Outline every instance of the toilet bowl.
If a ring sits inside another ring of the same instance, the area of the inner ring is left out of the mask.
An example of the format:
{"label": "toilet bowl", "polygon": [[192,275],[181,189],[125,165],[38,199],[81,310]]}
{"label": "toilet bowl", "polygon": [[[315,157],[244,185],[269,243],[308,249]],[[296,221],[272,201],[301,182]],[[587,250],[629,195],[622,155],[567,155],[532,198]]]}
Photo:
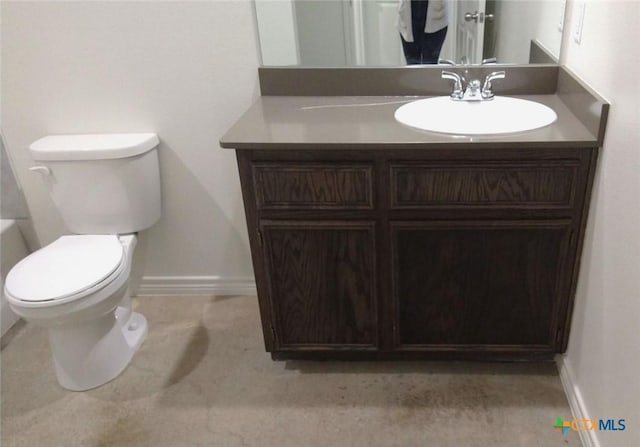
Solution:
{"label": "toilet bowl", "polygon": [[137,233],[153,225],[160,217],[160,192],[157,147],[160,139],[153,133],[126,134],[57,135],[44,137],[28,147],[37,164],[29,169],[42,175],[45,184],[68,229],[75,234],[64,236],[28,256],[13,267],[6,277],[4,292],[11,309],[28,322],[44,327],[48,330],[56,375],[61,386],[70,390],[81,391],[97,387],[114,379],[127,367],[146,336],[148,326],[145,317],[131,310],[129,279],[133,254],[137,241]]}
{"label": "toilet bowl", "polygon": [[5,295],[12,309],[26,320],[47,328],[57,377],[60,384],[70,390],[81,391],[97,387],[117,377],[127,366],[147,334],[147,322],[143,315],[131,311],[128,286],[131,261],[137,239],[135,235],[114,236],[110,235],[74,235],[63,237],[26,257],[11,270],[5,283]]}

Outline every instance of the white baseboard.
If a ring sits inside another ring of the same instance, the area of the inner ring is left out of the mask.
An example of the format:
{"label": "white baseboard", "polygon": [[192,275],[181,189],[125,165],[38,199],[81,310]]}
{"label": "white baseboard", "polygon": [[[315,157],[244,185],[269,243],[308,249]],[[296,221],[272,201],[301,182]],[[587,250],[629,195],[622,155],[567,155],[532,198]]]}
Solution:
{"label": "white baseboard", "polygon": [[[559,376],[569,403],[571,409],[572,415],[574,419],[591,419],[588,414],[580,389],[576,383],[574,374],[571,365],[563,355],[557,355],[555,360],[559,371]],[[597,437],[597,431],[591,430],[582,430],[578,432],[582,443],[584,447],[602,447]]]}
{"label": "white baseboard", "polygon": [[144,276],[134,290],[132,294],[138,296],[161,295],[217,295],[221,296],[226,295],[257,295],[255,281],[253,277],[231,277],[209,276]]}

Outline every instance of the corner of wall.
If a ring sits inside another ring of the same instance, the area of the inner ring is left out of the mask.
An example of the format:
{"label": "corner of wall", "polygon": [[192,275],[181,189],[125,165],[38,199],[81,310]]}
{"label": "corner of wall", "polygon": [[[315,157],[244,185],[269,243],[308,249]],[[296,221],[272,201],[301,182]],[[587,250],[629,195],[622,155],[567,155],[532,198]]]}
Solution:
{"label": "corner of wall", "polygon": [[[584,401],[581,390],[577,383],[575,376],[573,367],[569,358],[565,355],[556,355],[556,362],[561,382],[565,393],[568,400],[573,419],[593,419],[589,416],[589,412]],[[595,431],[589,430],[582,430],[578,432],[581,440],[584,447],[601,447]]]}

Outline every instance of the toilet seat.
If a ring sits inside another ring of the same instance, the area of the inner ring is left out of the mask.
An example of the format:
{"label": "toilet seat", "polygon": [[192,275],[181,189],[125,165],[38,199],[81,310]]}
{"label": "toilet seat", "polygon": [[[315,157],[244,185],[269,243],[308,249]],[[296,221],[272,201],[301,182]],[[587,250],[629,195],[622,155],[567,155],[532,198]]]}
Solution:
{"label": "toilet seat", "polygon": [[124,250],[117,235],[74,235],[61,237],[49,245],[31,254],[18,263],[9,273],[6,279],[5,290],[7,297],[26,305],[54,305],[67,303],[89,295],[111,283],[122,271],[126,265]]}

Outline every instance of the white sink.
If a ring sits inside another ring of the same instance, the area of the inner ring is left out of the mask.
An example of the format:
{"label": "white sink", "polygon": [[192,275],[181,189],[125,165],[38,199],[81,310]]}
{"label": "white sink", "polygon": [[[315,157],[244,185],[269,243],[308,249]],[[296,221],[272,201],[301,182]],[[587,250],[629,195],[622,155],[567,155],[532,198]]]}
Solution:
{"label": "white sink", "polygon": [[520,132],[535,129],[549,125],[557,119],[556,113],[550,108],[545,105],[532,101],[508,97],[495,97],[491,100],[477,101],[455,101],[448,97],[437,97],[419,100],[406,104],[397,109],[395,113],[395,119],[401,123],[421,130],[460,135],[487,135]]}

